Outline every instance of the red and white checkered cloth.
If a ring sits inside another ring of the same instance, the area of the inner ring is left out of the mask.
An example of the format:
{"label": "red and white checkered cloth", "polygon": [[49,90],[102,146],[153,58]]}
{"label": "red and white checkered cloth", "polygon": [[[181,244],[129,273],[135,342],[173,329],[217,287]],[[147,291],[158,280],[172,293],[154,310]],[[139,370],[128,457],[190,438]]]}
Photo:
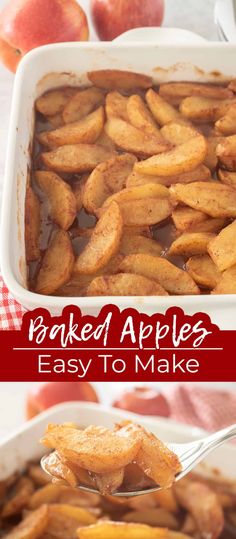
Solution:
{"label": "red and white checkered cloth", "polygon": [[15,330],[20,329],[23,315],[25,311],[21,305],[13,299],[3,280],[0,275],[0,329],[9,330]]}

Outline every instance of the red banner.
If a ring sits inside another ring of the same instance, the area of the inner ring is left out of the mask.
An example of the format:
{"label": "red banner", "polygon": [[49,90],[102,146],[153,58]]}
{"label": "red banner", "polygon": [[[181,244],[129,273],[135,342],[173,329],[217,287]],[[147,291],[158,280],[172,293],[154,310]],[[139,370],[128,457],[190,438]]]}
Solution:
{"label": "red banner", "polygon": [[0,381],[47,381],[51,380],[124,381],[236,381],[236,368],[235,353],[236,331],[222,331],[212,323],[208,315],[201,312],[189,317],[180,308],[174,307],[167,310],[165,314],[156,313],[150,316],[132,309],[119,310],[115,305],[109,305],[102,308],[98,317],[82,315],[80,309],[74,306],[66,307],[60,317],[52,317],[46,309],[37,309],[24,315],[21,331],[0,331],[2,359],[0,363]]}

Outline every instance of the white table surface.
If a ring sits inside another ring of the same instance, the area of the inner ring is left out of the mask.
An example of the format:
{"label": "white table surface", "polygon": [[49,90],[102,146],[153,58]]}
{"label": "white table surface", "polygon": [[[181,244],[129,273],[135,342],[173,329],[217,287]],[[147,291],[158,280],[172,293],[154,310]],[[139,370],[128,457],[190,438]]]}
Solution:
{"label": "white table surface", "polygon": [[[218,39],[217,32],[214,22],[213,9],[214,11],[214,0],[166,0],[166,9],[164,22],[164,26],[171,27],[177,27],[191,30],[201,35],[210,40],[214,40]],[[24,407],[26,394],[31,384],[29,383],[0,383],[0,437],[19,425],[24,419]],[[0,130],[0,192],[3,181],[5,154],[7,138],[7,134],[14,76],[2,66],[0,64],[0,109],[1,113]],[[99,392],[104,402],[108,402],[118,394],[122,389],[121,384],[112,384],[99,384]],[[80,3],[85,10],[88,11],[89,0],[81,0]],[[231,389],[235,389],[236,384],[222,384]],[[0,9],[6,4],[6,0],[0,0]],[[91,38],[95,38],[93,31],[91,31]]]}

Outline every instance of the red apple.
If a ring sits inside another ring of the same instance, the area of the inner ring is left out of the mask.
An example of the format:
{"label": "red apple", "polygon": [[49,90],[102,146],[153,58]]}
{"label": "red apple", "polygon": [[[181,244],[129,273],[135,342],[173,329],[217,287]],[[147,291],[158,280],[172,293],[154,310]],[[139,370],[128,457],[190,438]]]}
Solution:
{"label": "red apple", "polygon": [[159,416],[168,417],[170,413],[169,405],[164,395],[153,387],[137,387],[129,389],[122,394],[113,404],[113,406],[118,408],[136,413],[143,415],[155,415]]}
{"label": "red apple", "polygon": [[97,32],[100,39],[107,41],[112,40],[126,31],[131,29],[141,27],[160,26],[162,22],[164,14],[164,0],[91,0],[92,19]]}
{"label": "red apple", "polygon": [[83,10],[75,0],[10,0],[0,14],[0,59],[10,70],[15,71],[18,64],[22,56],[32,49],[45,44],[60,42],[75,41],[84,41],[88,39],[89,33],[87,19]]}
{"label": "red apple", "polygon": [[91,384],[87,382],[42,382],[33,386],[28,392],[26,402],[26,415],[27,419],[30,419],[36,415],[52,406],[63,402],[74,401],[80,401],[99,402],[99,400],[95,390]]}

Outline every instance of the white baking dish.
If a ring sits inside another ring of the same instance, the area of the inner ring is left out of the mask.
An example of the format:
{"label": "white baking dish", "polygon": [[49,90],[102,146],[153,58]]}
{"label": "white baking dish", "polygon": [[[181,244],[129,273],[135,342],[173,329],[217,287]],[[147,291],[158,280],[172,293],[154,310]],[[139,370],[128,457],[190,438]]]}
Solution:
{"label": "white baking dish", "polygon": [[[23,469],[28,461],[34,459],[39,459],[45,452],[44,448],[39,444],[39,440],[42,436],[48,423],[53,422],[58,423],[70,421],[75,422],[85,427],[91,424],[97,425],[101,425],[111,428],[115,423],[125,419],[129,419],[144,425],[161,439],[167,442],[181,442],[190,441],[201,438],[205,434],[202,430],[188,426],[179,424],[171,420],[164,418],[155,418],[146,416],[142,416],[109,408],[96,404],[77,402],[71,402],[58,405],[41,414],[34,419],[26,423],[16,431],[9,437],[0,442],[0,480],[7,478],[12,472]],[[235,464],[236,456],[236,447],[227,443],[227,445],[222,446],[204,460],[204,465],[198,466],[198,471],[207,475],[211,475],[210,469],[217,469],[224,478],[228,478],[232,480],[236,480],[236,468]]]}
{"label": "white baking dish", "polygon": [[25,286],[26,280],[26,272],[24,238],[24,203],[27,167],[30,161],[29,150],[33,128],[33,105],[36,97],[50,88],[64,84],[86,84],[86,72],[93,69],[112,68],[134,70],[152,75],[156,82],[172,80],[217,81],[236,75],[235,68],[236,46],[220,43],[210,43],[167,45],[160,45],[153,43],[120,43],[71,43],[45,46],[31,52],[22,60],[16,76],[13,99],[6,164],[6,171],[3,202],[1,242],[1,260],[3,277],[12,294],[25,308],[32,309],[40,306],[48,308],[53,314],[58,314],[64,306],[73,303],[79,306],[84,313],[96,314],[104,304],[114,303],[120,307],[136,307],[147,313],[164,312],[169,306],[176,305],[181,306],[189,315],[199,311],[207,312],[220,327],[226,329],[235,329],[236,295],[221,296],[150,297],[134,298],[130,297],[64,298],[38,295],[28,291]]}

